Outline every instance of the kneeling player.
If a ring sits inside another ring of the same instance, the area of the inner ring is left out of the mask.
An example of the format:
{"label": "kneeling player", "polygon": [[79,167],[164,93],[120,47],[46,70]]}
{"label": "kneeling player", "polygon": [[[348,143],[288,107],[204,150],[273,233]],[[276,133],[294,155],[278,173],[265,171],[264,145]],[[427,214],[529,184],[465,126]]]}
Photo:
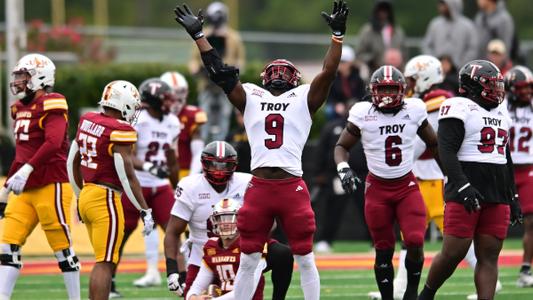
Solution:
{"label": "kneeling player", "polygon": [[[211,290],[211,296],[221,296],[214,299],[235,299],[233,288],[235,278],[239,265],[240,258],[239,235],[237,228],[237,214],[241,205],[236,201],[232,199],[224,199],[213,206],[213,213],[210,219],[213,226],[213,233],[219,237],[210,238],[203,248],[203,263],[198,274],[191,287],[186,300],[199,300],[204,298],[198,297],[213,283],[218,283],[220,287],[213,293]],[[254,286],[255,292],[253,298],[255,300],[263,299],[264,278],[262,273],[266,266],[264,258],[257,267],[254,273]]]}

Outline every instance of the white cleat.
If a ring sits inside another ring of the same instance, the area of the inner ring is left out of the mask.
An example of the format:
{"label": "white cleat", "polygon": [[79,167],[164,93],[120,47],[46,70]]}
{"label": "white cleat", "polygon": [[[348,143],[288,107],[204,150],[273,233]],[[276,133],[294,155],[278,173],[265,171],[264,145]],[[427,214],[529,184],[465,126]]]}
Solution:
{"label": "white cleat", "polygon": [[516,285],[521,288],[528,287],[533,287],[533,275],[529,273],[523,273],[521,272],[517,281]]}
{"label": "white cleat", "polygon": [[[502,289],[503,287],[499,279],[496,284],[495,290],[495,294],[499,293]],[[477,300],[478,298],[476,293],[472,294],[467,296],[467,300]]]}
{"label": "white cleat", "polygon": [[134,286],[142,288],[146,287],[155,286],[160,286],[162,281],[159,272],[147,272],[144,276],[134,281],[133,284]]}
{"label": "white cleat", "polygon": [[316,243],[314,247],[314,252],[320,254],[328,254],[333,252],[331,247],[329,243],[325,241],[320,241]]}
{"label": "white cleat", "polygon": [[367,294],[370,299],[373,300],[380,300],[382,299],[381,296],[380,292],[379,292],[373,291],[375,292],[370,292]]}

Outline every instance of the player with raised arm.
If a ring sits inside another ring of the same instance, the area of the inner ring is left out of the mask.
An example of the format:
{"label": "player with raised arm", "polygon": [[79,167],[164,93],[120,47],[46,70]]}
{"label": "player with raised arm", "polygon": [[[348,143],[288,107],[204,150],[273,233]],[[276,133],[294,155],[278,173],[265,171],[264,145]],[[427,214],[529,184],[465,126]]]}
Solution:
{"label": "player with raised arm", "polygon": [[[137,121],[133,126],[137,132],[138,137],[132,159],[136,175],[140,183],[144,198],[154,217],[157,224],[164,230],[170,216],[170,211],[174,202],[174,189],[177,185],[179,169],[175,155],[176,151],[178,134],[180,133],[180,123],[176,116],[169,112],[174,103],[170,86],[158,78],[151,78],[142,82],[139,88],[140,97],[142,108],[139,114]],[[162,284],[158,269],[159,233],[155,230],[151,234],[145,237],[147,270],[144,276],[134,281],[134,286],[141,287],[156,286]],[[125,233],[120,249],[120,256],[126,242],[137,226],[139,218],[138,211],[124,193],[121,198],[125,217]],[[112,293],[118,293],[115,284],[112,288]],[[151,239],[155,239],[155,243]]]}
{"label": "player with raised arm", "polygon": [[175,7],[176,21],[182,25],[195,41],[210,79],[222,88],[231,102],[243,115],[244,123],[251,147],[251,166],[253,177],[245,195],[246,199],[238,217],[238,227],[241,234],[241,262],[235,284],[236,298],[243,300],[252,299],[253,274],[260,259],[263,246],[267,240],[275,218],[280,219],[280,224],[288,238],[290,247],[300,268],[300,283],[306,300],[320,298],[320,281],[312,250],[315,228],[314,213],[310,204],[310,197],[305,183],[302,179],[301,155],[310,131],[312,116],[324,102],[335,77],[340,58],[348,11],[346,3],[342,0],[334,2],[332,14],[321,12],[333,32],[332,41],[324,60],[323,68],[310,84],[299,85],[301,74],[292,63],[283,59],[274,60],[265,67],[261,75],[263,88],[250,83],[240,84],[237,68],[225,65],[217,52],[209,43],[202,32],[203,17],[201,13],[194,15],[186,5]]}
{"label": "player with raised arm", "polygon": [[370,82],[370,90],[372,102],[358,102],[350,110],[347,124],[340,136],[336,146],[334,154],[340,179],[346,192],[351,193],[356,189],[355,181],[359,179],[355,176],[347,162],[350,148],[361,140],[366,157],[369,171],[365,184],[365,219],[372,237],[376,253],[374,269],[375,277],[382,299],[393,300],[393,283],[394,271],[392,263],[395,242],[394,231],[394,221],[398,222],[407,250],[405,264],[407,271],[407,286],[402,299],[416,299],[418,286],[424,261],[423,248],[426,220],[425,206],[415,177],[412,172],[415,143],[417,136],[422,139],[435,158],[437,154],[437,138],[427,119],[426,105],[418,98],[404,98],[407,83],[402,73],[394,67],[386,65],[381,67],[372,74]]}
{"label": "player with raised arm", "polygon": [[[232,199],[223,199],[213,206],[213,212],[210,218],[213,228],[213,233],[215,237],[210,238],[203,247],[203,262],[198,274],[190,289],[186,300],[196,300],[211,299],[203,295],[203,291],[208,291],[207,296],[213,296],[213,299],[236,299],[233,291],[235,278],[240,262],[240,239],[237,227],[237,219],[238,211],[241,206],[239,202]],[[262,274],[267,265],[264,257],[258,265],[254,273],[253,300],[263,300],[264,278]],[[213,286],[214,282],[218,283]]]}
{"label": "player with raised arm", "polygon": [[[235,172],[237,164],[237,153],[231,145],[222,141],[215,141],[208,144],[202,153],[201,159],[203,168],[203,174],[192,174],[180,180],[175,195],[176,200],[171,213],[171,217],[165,233],[165,251],[167,270],[167,278],[169,290],[174,291],[181,295],[186,295],[200,269],[202,256],[202,247],[208,240],[208,219],[212,212],[212,206],[222,199],[231,198],[242,205],[243,198],[251,178],[251,174]],[[267,257],[269,267],[272,271],[273,293],[272,300],[284,299],[291,281],[293,261],[290,249],[286,246],[271,239],[268,244]],[[176,259],[181,243],[179,237],[184,231],[188,224],[192,248],[188,258],[186,272],[184,265],[178,263]]]}
{"label": "player with raised arm", "polygon": [[524,66],[515,66],[507,72],[504,78],[505,86],[507,93],[507,106],[512,122],[512,126],[509,131],[509,147],[514,166],[516,185],[522,211],[524,215],[523,256],[522,264],[517,282],[517,287],[533,287],[533,276],[531,273],[531,262],[533,257],[533,177],[530,173],[533,172],[533,145],[531,141],[533,133],[533,77],[530,70]]}
{"label": "player with raised arm", "polygon": [[[64,96],[52,91],[55,81],[55,64],[47,57],[40,54],[27,54],[18,61],[12,72],[13,80],[10,84],[11,91],[18,100],[11,106],[11,115],[14,121],[15,149],[15,158],[9,170],[5,186],[0,188],[0,219],[5,218],[2,238],[0,244],[0,299],[10,299],[22,266],[20,249],[39,222],[58,261],[58,266],[62,272],[69,299],[80,299],[79,262],[73,250],[69,226],[70,222],[70,208],[72,197],[72,191],[68,181],[66,162],[68,147],[68,105]],[[8,203],[8,193],[13,192]]]}
{"label": "player with raised arm", "polygon": [[180,179],[190,174],[200,173],[202,169],[200,158],[205,145],[200,136],[200,127],[207,122],[207,115],[202,109],[196,106],[187,104],[189,89],[188,83],[183,75],[175,71],[169,71],[161,75],[161,79],[165,82],[172,88],[172,92],[175,102],[171,110],[177,116],[181,123],[181,129],[178,141],[178,161],[180,169]]}
{"label": "player with raised arm", "polygon": [[493,299],[498,275],[498,257],[507,233],[509,223],[521,222],[520,208],[515,195],[514,177],[508,142],[511,120],[504,105],[500,105],[504,99],[504,81],[499,69],[493,63],[482,60],[474,60],[463,66],[459,72],[460,96],[446,99],[440,107],[438,136],[440,157],[447,180],[445,187],[444,237],[441,251],[433,260],[424,288],[419,296],[421,300],[434,299],[437,291],[453,273],[458,264],[464,258],[473,240],[477,259],[475,271],[475,282],[478,299]]}
{"label": "player with raised arm", "polygon": [[125,222],[120,196],[122,192],[126,194],[139,213],[144,224],[143,234],[148,235],[155,227],[151,212],[144,199],[140,185],[135,175],[132,159],[133,147],[137,141],[137,133],[131,124],[135,122],[140,104],[139,93],[136,87],[127,81],[117,80],[109,83],[105,87],[99,104],[103,111],[86,113],[80,117],[76,137],[71,146],[67,162],[67,169],[70,183],[78,200],[78,212],[87,229],[94,251],[96,262],[91,273],[89,284],[89,299],[109,299],[113,271],[119,259],[119,249],[123,239]]}

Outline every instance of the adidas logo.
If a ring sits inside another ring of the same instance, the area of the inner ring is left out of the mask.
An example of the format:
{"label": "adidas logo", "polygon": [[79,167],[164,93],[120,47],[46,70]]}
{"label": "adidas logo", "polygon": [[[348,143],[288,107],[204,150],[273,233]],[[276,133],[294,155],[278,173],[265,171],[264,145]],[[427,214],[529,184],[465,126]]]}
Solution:
{"label": "adidas logo", "polygon": [[290,94],[289,95],[287,98],[296,97],[296,94],[293,92]]}
{"label": "adidas logo", "polygon": [[410,120],[410,117],[408,113],[407,115],[405,115],[402,119],[406,120]]}
{"label": "adidas logo", "polygon": [[410,181],[408,185],[409,187],[412,186],[416,185],[417,184],[413,181]]}
{"label": "adidas logo", "polygon": [[389,283],[389,280],[385,278],[385,279],[380,282],[382,283]]}
{"label": "adidas logo", "polygon": [[239,193],[238,193],[234,195],[234,198],[240,198],[241,197]]}
{"label": "adidas logo", "polygon": [[295,191],[302,191],[303,189],[303,187],[299,185],[298,186]]}

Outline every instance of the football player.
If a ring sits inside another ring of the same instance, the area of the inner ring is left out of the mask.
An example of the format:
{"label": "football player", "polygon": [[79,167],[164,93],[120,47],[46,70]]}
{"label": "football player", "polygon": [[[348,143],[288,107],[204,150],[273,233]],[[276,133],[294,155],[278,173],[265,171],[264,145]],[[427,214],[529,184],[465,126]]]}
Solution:
{"label": "football player", "polygon": [[[14,132],[16,144],[16,154],[7,176],[5,186],[0,189],[0,219],[6,216],[0,249],[0,299],[9,299],[13,290],[22,265],[20,249],[37,224],[40,224],[57,259],[59,267],[62,272],[69,299],[80,299],[79,262],[73,250],[69,226],[70,222],[70,209],[72,194],[65,166],[68,148],[67,130],[68,126],[68,106],[65,97],[58,93],[52,92],[55,80],[55,64],[47,57],[40,54],[27,54],[18,61],[12,72],[13,79],[10,84],[11,91],[18,100],[11,106],[11,115],[14,121]],[[7,202],[9,192],[14,193]]]}
{"label": "football player", "polygon": [[531,273],[531,263],[533,256],[533,178],[530,174],[533,170],[533,144],[530,142],[533,134],[533,108],[532,104],[533,88],[533,78],[531,72],[527,67],[521,66],[515,66],[507,72],[504,78],[505,86],[507,93],[507,106],[512,122],[512,126],[509,131],[509,147],[514,166],[516,185],[519,197],[521,209],[524,215],[523,260],[517,284],[518,287],[533,287],[533,277]]}
{"label": "football player", "polygon": [[175,100],[175,104],[173,105],[171,110],[179,119],[181,123],[181,130],[178,141],[178,161],[180,169],[179,179],[191,174],[200,173],[202,169],[200,157],[205,145],[200,136],[200,127],[207,122],[207,116],[205,112],[197,106],[189,105],[187,103],[189,89],[188,84],[184,76],[178,72],[174,71],[169,71],[161,75],[161,79],[169,85],[172,89],[172,94]]}
{"label": "football player", "polygon": [[[140,97],[142,108],[134,126],[138,136],[132,161],[147,205],[152,209],[152,213],[157,224],[164,230],[170,216],[170,211],[174,202],[173,195],[174,188],[177,186],[179,169],[175,155],[178,135],[180,131],[180,123],[178,119],[170,110],[174,103],[171,93],[171,88],[164,82],[158,78],[151,78],[142,82],[139,88]],[[155,231],[145,238],[147,266],[146,274],[133,282],[136,287],[145,287],[162,284],[158,269],[159,234]],[[125,221],[125,232],[122,244],[120,248],[120,256],[126,242],[137,226],[139,218],[138,211],[124,193],[121,198],[124,211]],[[112,286],[112,292],[117,293],[116,286]]]}
{"label": "football player", "polygon": [[393,225],[396,220],[399,224],[407,250],[405,262],[407,273],[407,286],[402,299],[416,299],[419,280],[424,261],[423,246],[426,223],[426,213],[424,203],[415,177],[412,171],[413,166],[414,146],[418,135],[435,158],[437,150],[437,138],[427,118],[426,105],[418,98],[404,98],[407,83],[402,73],[394,67],[386,65],[381,67],[372,74],[369,86],[372,102],[358,102],[350,110],[347,124],[340,136],[335,149],[335,160],[342,185],[347,193],[353,193],[356,187],[355,183],[360,180],[355,176],[347,162],[350,148],[361,140],[366,157],[369,171],[365,184],[365,217],[374,245],[376,254],[374,270],[376,280],[382,299],[393,299],[393,281],[394,271],[392,263],[395,241]]}
{"label": "football player", "polygon": [[[175,195],[175,201],[165,235],[165,251],[167,271],[167,278],[169,290],[173,291],[180,295],[186,295],[199,271],[201,264],[203,245],[208,241],[208,231],[207,222],[212,212],[212,206],[222,199],[229,198],[242,203],[244,194],[250,181],[252,175],[235,171],[237,164],[237,155],[235,150],[230,144],[220,141],[215,141],[208,144],[202,152],[201,160],[203,168],[203,174],[192,174],[180,180]],[[268,243],[267,259],[272,270],[273,294],[272,299],[284,299],[291,281],[293,261],[291,252],[288,247],[276,242]],[[177,263],[176,259],[181,243],[179,239],[180,234],[184,231],[188,224],[192,248],[188,258],[186,271],[184,265]]]}
{"label": "football player", "polygon": [[223,64],[221,57],[204,36],[202,29],[203,17],[201,13],[196,17],[187,5],[179,6],[175,9],[176,19],[193,38],[199,50],[210,79],[222,88],[230,101],[243,115],[244,123],[251,147],[251,166],[253,177],[247,190],[244,203],[238,218],[238,226],[241,236],[241,262],[235,284],[236,299],[252,299],[253,273],[260,260],[263,247],[268,238],[275,218],[278,218],[300,269],[300,283],[306,300],[320,299],[320,281],[312,250],[314,233],[316,228],[308,190],[302,178],[301,155],[310,131],[313,115],[324,102],[335,77],[340,58],[348,11],[346,3],[340,0],[334,3],[332,14],[321,12],[333,33],[330,47],[325,57],[322,71],[314,78],[311,84],[299,85],[301,74],[292,63],[283,59],[274,60],[265,67],[261,75],[263,87],[248,83],[242,84],[238,77],[238,69]]}
{"label": "football player", "polygon": [[[218,288],[212,296],[216,296],[215,299],[235,299],[234,292],[234,281],[239,265],[240,254],[239,239],[239,233],[237,227],[237,214],[241,206],[239,202],[232,199],[223,199],[213,206],[213,212],[210,218],[213,227],[212,231],[216,236],[209,239],[203,247],[203,254],[202,265],[197,276],[192,285],[187,296],[186,300],[204,300],[203,291],[207,291],[210,285],[214,282],[218,283]],[[253,291],[255,291],[253,298],[255,300],[263,300],[264,278],[262,274],[267,265],[265,260],[262,258],[254,273],[254,284]]]}
{"label": "football player", "polygon": [[89,299],[109,299],[113,271],[119,259],[119,249],[123,239],[125,222],[120,196],[123,191],[135,207],[140,215],[144,224],[143,234],[147,235],[153,230],[155,225],[150,209],[145,202],[139,182],[136,177],[133,166],[133,147],[137,141],[137,134],[132,125],[136,120],[140,106],[139,93],[136,87],[127,81],[117,80],[111,82],[105,86],[99,105],[103,112],[91,112],[81,115],[75,139],[71,145],[67,163],[67,169],[70,183],[78,200],[78,212],[82,222],[86,225],[90,240],[94,250],[96,261],[91,273],[89,284]]}
{"label": "football player", "polygon": [[440,106],[438,135],[439,153],[447,180],[445,187],[444,237],[441,251],[433,260],[424,288],[418,299],[434,299],[437,290],[454,271],[458,264],[465,256],[473,240],[477,261],[475,272],[475,282],[478,299],[493,299],[498,275],[498,257],[510,223],[520,222],[521,216],[520,209],[515,194],[514,177],[508,142],[511,123],[506,107],[501,104],[505,96],[503,76],[494,64],[483,60],[474,60],[463,66],[459,73],[459,97],[448,98]]}

